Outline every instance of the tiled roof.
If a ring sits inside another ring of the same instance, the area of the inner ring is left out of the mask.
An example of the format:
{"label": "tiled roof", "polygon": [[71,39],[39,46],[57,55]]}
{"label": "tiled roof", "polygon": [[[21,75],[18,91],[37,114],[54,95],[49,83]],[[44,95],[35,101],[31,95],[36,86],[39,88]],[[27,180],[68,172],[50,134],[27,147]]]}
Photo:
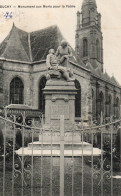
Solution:
{"label": "tiled roof", "polygon": [[[32,32],[29,33],[21,30],[18,28],[13,24],[13,26],[9,34],[5,39],[0,45],[0,57],[2,57],[6,59],[13,60],[23,61],[32,63],[33,62],[44,60],[45,60],[48,53],[49,49],[54,48],[56,51],[61,42],[64,38],[61,33],[59,29],[56,25],[52,26],[51,26],[47,28]],[[74,62],[75,63],[82,64],[80,65],[84,66],[84,64],[80,58],[81,57],[76,57],[75,52],[72,48],[72,51],[73,55],[70,60]]]}
{"label": "tiled roof", "polygon": [[29,61],[30,57],[29,50],[28,35],[29,34],[17,28],[13,25],[13,26],[9,34],[1,44],[0,47],[0,56],[3,57],[7,59],[18,60]]}
{"label": "tiled roof", "polygon": [[90,62],[87,62],[86,67],[88,69],[93,73],[96,74],[95,70]]}
{"label": "tiled roof", "polygon": [[110,81],[111,79],[109,75],[108,75],[106,71],[103,75],[103,77],[105,80]]}
{"label": "tiled roof", "polygon": [[49,49],[53,48],[54,49],[56,50],[60,43],[63,38],[63,37],[58,27],[56,26],[50,26],[52,27],[48,27],[48,28],[33,32],[30,33],[30,39],[32,55],[32,61],[37,61],[41,60],[46,59],[46,57],[48,53]]}
{"label": "tiled roof", "polygon": [[32,62],[39,61],[45,59],[46,59],[46,55],[48,54],[48,51],[50,48],[54,48],[56,50],[58,46],[63,38],[62,33],[61,35],[60,31],[57,26],[53,26],[37,31],[29,33],[21,30],[14,25],[13,26],[9,34],[5,39],[0,45],[0,57],[3,57],[7,59],[23,61]]}
{"label": "tiled roof", "polygon": [[90,70],[92,74],[96,75],[101,78],[116,85],[120,85],[117,81],[114,76],[110,77],[107,72],[104,73],[102,72],[100,64],[98,64],[98,67],[94,68],[94,66],[89,62],[87,62],[86,67],[86,68]]}
{"label": "tiled roof", "polygon": [[[0,57],[11,60],[30,62],[30,63],[38,61],[45,60],[49,50],[50,49],[52,48],[56,50],[58,46],[59,46],[62,39],[64,39],[58,27],[56,26],[51,26],[47,28],[29,33],[21,30],[14,25],[13,26],[9,34],[0,45]],[[115,84],[119,85],[119,84],[113,76],[110,78],[107,73],[103,73],[101,70],[101,66],[99,62],[98,64],[97,61],[93,61],[93,65],[89,62],[85,65],[80,57],[75,55],[75,51],[72,49],[73,56],[70,60],[80,65],[85,68],[89,69],[92,73],[106,80]]]}
{"label": "tiled roof", "polygon": [[116,84],[120,85],[117,81],[115,77],[113,75],[111,78],[111,83],[112,81],[115,85]]}

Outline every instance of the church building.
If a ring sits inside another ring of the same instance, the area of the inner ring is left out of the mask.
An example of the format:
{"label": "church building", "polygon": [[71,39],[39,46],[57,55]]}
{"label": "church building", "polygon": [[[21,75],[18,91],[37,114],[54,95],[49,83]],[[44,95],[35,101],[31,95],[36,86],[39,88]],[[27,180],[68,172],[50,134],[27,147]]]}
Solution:
{"label": "church building", "polygon": [[[119,118],[120,113],[121,93],[121,87],[114,77],[115,76],[110,77],[103,69],[103,37],[101,29],[101,14],[97,10],[96,0],[83,0],[83,2],[81,10],[77,12],[77,23],[75,39],[75,50],[72,48],[73,57],[70,58],[69,63],[70,68],[73,70],[75,81],[75,86],[77,90],[77,93],[75,97],[75,119],[78,120],[83,116],[85,121],[96,120],[102,113],[105,118],[108,118],[114,115],[114,119]],[[2,108],[10,104],[24,104],[30,106],[30,108],[45,112],[45,102],[43,93],[43,89],[46,84],[46,75],[48,71],[46,63],[46,59],[49,49],[54,48],[55,52],[63,39],[63,36],[57,26],[51,26],[47,28],[28,33],[20,29],[13,24],[13,26],[10,32],[0,45],[0,107]]]}

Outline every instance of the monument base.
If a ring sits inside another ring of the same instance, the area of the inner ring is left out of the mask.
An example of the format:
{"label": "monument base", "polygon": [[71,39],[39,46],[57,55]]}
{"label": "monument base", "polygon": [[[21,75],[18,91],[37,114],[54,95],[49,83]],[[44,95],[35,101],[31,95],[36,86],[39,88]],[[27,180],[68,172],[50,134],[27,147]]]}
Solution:
{"label": "monument base", "polygon": [[[54,132],[47,130],[49,131],[43,131],[43,134],[39,134],[39,141],[33,142],[34,143],[29,143],[27,148],[22,149],[22,148],[15,152],[20,156],[34,156],[41,157],[41,156],[46,157],[60,157],[61,153],[61,143],[63,140],[64,144],[64,149],[63,154],[64,152],[64,157],[73,157],[92,156],[100,156],[101,154],[101,150],[97,148],[93,148],[92,144],[82,141],[81,142],[81,137],[79,133],[77,132],[75,132],[75,133],[71,131],[65,132],[63,137],[61,136],[59,130],[58,132]],[[23,155],[22,154],[23,152]]]}
{"label": "monument base", "polygon": [[[57,142],[55,143],[60,143],[60,134],[59,130],[58,132],[52,132],[48,130],[49,131],[44,131],[42,135],[41,133],[39,136],[39,140],[42,144],[42,142],[52,143]],[[77,133],[73,133],[72,131],[69,131],[65,133],[63,138],[65,143],[80,143],[81,139],[79,133],[75,132]]]}
{"label": "monument base", "polygon": [[[40,132],[39,137],[39,141],[37,142],[29,143],[27,148],[22,149],[22,148],[15,152],[19,155],[22,156],[39,156],[37,157],[46,156],[59,157],[64,154],[64,157],[71,157],[94,156],[100,156],[101,154],[101,150],[97,148],[93,148],[92,144],[87,143],[83,141],[82,143],[81,139],[81,135],[77,128],[74,120],[75,118],[75,100],[76,90],[74,81],[69,82],[67,81],[63,78],[58,79],[56,78],[52,78],[47,81],[46,86],[43,91],[43,92],[45,96],[45,123],[41,129]],[[61,147],[64,145],[64,148]]]}
{"label": "monument base", "polygon": [[[38,142],[30,143],[27,145],[29,146],[23,149],[21,148],[15,152],[20,156],[35,156],[39,157],[43,156],[44,157],[60,157],[61,152],[60,147],[60,143],[56,142],[51,144],[52,143],[43,142],[43,143],[39,141]],[[68,142],[64,144],[64,157],[74,157],[91,156],[100,156],[101,154],[101,150],[97,148],[93,148],[92,146],[93,145],[86,142],[74,143],[73,144]]]}

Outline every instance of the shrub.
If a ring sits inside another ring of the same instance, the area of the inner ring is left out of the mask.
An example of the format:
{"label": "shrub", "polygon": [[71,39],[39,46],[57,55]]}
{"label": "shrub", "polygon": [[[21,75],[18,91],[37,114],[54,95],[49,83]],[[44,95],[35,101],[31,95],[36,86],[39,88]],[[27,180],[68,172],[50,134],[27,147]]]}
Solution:
{"label": "shrub", "polygon": [[29,145],[27,144],[32,142],[32,138],[30,137],[27,138],[27,136],[24,141],[24,145],[25,147]]}
{"label": "shrub", "polygon": [[118,129],[116,139],[116,152],[118,157],[120,158],[120,153],[121,149],[120,148],[121,144],[120,141],[121,143],[120,139],[121,135],[120,137],[120,131],[121,133],[120,129]]}
{"label": "shrub", "polygon": [[17,144],[20,148],[22,145],[22,134],[20,130],[18,130],[16,134],[16,146]]}

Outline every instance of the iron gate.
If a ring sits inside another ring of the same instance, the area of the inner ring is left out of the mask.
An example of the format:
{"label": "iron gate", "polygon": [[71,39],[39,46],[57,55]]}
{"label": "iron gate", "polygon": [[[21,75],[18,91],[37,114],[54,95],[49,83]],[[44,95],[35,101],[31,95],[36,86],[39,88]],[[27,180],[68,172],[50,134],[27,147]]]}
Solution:
{"label": "iron gate", "polygon": [[[95,126],[92,122],[90,127],[85,127],[82,119],[80,124],[76,125],[76,131],[72,129],[72,147],[71,151],[65,151],[64,135],[67,133],[64,130],[64,116],[61,116],[60,123],[60,131],[57,130],[51,130],[50,137],[51,135],[51,145],[47,155],[45,155],[45,144],[41,141],[41,156],[34,151],[38,146],[34,149],[33,145],[38,144],[38,133],[42,139],[45,130],[42,129],[43,123],[43,118],[41,118],[41,122],[37,124],[36,120],[29,119],[28,122],[24,111],[21,115],[21,123],[18,123],[18,118],[14,115],[8,115],[6,109],[4,116],[0,116],[0,122],[3,129],[3,141],[1,138],[0,155],[0,188],[1,186],[0,195],[3,196],[40,196],[38,195],[45,196],[71,196],[97,196],[95,195],[107,196],[120,195],[121,190],[120,169],[120,144],[121,139],[117,134],[117,130],[119,130],[120,120],[111,120],[105,124],[102,118],[99,126]],[[53,136],[57,131],[60,136],[60,151],[56,151],[53,147]],[[73,138],[75,131],[81,139],[82,150],[75,150],[75,145]],[[101,152],[100,156],[98,156],[96,150]],[[22,154],[17,155],[18,150],[20,150]],[[31,149],[26,146],[30,145]],[[67,153],[71,152],[71,154]]]}

